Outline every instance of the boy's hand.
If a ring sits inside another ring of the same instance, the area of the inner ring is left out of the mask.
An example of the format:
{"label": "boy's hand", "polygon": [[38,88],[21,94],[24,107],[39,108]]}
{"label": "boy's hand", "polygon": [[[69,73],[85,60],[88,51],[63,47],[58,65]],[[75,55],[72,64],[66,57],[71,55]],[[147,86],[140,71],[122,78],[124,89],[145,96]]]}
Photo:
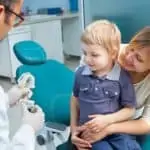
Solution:
{"label": "boy's hand", "polygon": [[103,129],[110,124],[110,122],[107,116],[108,115],[91,115],[88,117],[92,119],[92,120],[87,122],[86,124],[85,122],[85,126],[87,126],[87,127],[91,132],[98,133]]}
{"label": "boy's hand", "polygon": [[85,130],[81,127],[77,127],[76,129],[77,130],[73,132],[75,133],[72,133],[71,139],[72,143],[76,146],[78,150],[83,149],[87,149],[91,148],[91,144],[85,140],[81,138],[80,137],[79,135]]}
{"label": "boy's hand", "polygon": [[109,131],[108,127],[110,126],[108,126],[101,131],[97,133],[91,132],[91,130],[87,129],[81,134],[81,138],[87,141],[92,144],[93,143],[97,142],[97,141],[101,140],[107,136],[111,134]]}

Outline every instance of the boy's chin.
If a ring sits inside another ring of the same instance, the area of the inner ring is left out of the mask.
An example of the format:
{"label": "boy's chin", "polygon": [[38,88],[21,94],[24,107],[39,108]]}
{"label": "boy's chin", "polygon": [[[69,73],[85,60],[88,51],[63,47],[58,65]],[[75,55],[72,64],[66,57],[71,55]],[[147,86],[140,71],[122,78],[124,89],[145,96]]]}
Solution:
{"label": "boy's chin", "polygon": [[93,72],[96,72],[98,70],[94,68],[91,68],[92,73]]}

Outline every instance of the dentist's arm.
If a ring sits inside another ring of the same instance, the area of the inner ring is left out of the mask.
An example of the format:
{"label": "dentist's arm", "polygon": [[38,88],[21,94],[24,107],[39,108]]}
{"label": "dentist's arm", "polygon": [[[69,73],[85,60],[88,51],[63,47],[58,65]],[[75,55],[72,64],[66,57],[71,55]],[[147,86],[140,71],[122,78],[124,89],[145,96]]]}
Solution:
{"label": "dentist's arm", "polygon": [[43,123],[44,121],[44,116],[41,110],[39,110],[37,114],[35,114],[25,113],[24,118],[23,124],[18,131],[14,136],[12,140],[13,141],[10,141],[9,136],[9,122],[7,112],[8,107],[9,109],[9,101],[8,97],[4,92],[4,91],[0,86],[0,148],[3,150],[34,150],[35,148],[35,131],[37,131]]}
{"label": "dentist's arm", "polygon": [[7,110],[9,106],[8,98],[6,96],[3,89],[2,88],[1,86],[0,88],[0,145],[1,149],[6,150],[7,150],[7,149],[9,142],[9,125],[7,113]]}
{"label": "dentist's arm", "polygon": [[[9,122],[8,118],[7,111],[9,107],[9,101],[7,96],[4,92],[4,91],[0,86],[0,149],[5,150],[34,150],[34,132],[33,128],[29,125],[24,125],[21,127],[13,138],[11,142],[9,139]],[[28,138],[25,137],[25,134],[28,133]]]}
{"label": "dentist's arm", "polygon": [[28,107],[24,106],[24,113],[22,125],[20,129],[18,131],[13,138],[13,139],[10,146],[11,148],[9,149],[14,150],[35,150],[35,132],[42,128],[44,123],[44,115],[40,107],[38,106],[36,106],[37,111],[34,113],[30,113],[27,108]]}

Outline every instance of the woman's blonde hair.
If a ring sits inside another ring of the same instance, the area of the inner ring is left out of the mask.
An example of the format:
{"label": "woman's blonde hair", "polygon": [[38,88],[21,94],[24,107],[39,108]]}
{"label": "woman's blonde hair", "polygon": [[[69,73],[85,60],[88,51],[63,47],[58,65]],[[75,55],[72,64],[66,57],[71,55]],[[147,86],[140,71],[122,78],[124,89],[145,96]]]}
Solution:
{"label": "woman's blonde hair", "polygon": [[137,50],[138,49],[147,48],[145,47],[150,47],[150,26],[148,26],[146,27],[141,30],[133,37],[129,43],[130,44],[126,47],[128,48]]}
{"label": "woman's blonde hair", "polygon": [[82,42],[88,45],[99,45],[105,48],[109,51],[116,51],[118,54],[118,52],[120,48],[121,39],[121,35],[120,31],[117,26],[117,25],[107,20],[100,20],[96,21],[87,26],[81,37],[81,42]]}

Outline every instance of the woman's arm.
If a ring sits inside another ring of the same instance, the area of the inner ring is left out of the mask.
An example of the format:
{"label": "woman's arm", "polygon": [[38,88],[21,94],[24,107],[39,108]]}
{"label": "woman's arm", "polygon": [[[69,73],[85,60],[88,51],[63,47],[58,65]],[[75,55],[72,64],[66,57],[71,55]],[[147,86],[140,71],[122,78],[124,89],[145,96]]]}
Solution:
{"label": "woman's arm", "polygon": [[79,108],[78,99],[76,97],[72,96],[71,103],[71,132],[74,132],[76,128],[78,123],[79,113]]}
{"label": "woman's arm", "polygon": [[144,110],[142,115],[140,119],[136,120],[130,120],[118,123],[115,123],[108,126],[101,131],[102,132],[96,133],[97,134],[91,132],[91,130],[88,130],[84,132],[84,139],[87,140],[92,143],[93,142],[97,142],[95,141],[100,140],[109,135],[117,133],[123,133],[127,134],[138,135],[150,133],[150,95],[146,100],[143,107],[144,107]]}
{"label": "woman's arm", "polygon": [[136,135],[145,134],[150,132],[150,126],[145,120],[141,119],[137,120],[132,120],[119,123],[113,124],[110,125],[105,128],[101,131],[97,133],[90,132],[92,131],[88,129],[82,134],[82,138],[87,141],[91,143],[93,143],[102,139],[109,135],[119,133],[123,133],[127,134]]}
{"label": "woman's arm", "polygon": [[144,110],[142,115],[140,119],[136,120],[131,120],[124,122],[113,124],[108,127],[108,132],[113,133],[118,133],[122,132],[120,133],[134,134],[136,135],[141,134],[145,134],[150,132],[150,96],[148,96],[145,102],[143,108],[144,106]]}
{"label": "woman's arm", "polygon": [[93,120],[91,120],[86,123],[85,124],[86,127],[93,132],[99,132],[105,128],[107,126],[111,124],[127,120],[132,117],[135,111],[135,109],[131,108],[124,108],[122,109],[117,112],[111,114],[101,115],[97,114],[99,115],[92,115],[88,116]]}
{"label": "woman's arm", "polygon": [[134,112],[135,114],[135,110],[136,109],[127,107],[125,108],[124,108],[120,110],[117,112],[110,114],[106,115],[106,116],[110,123],[111,124],[124,121],[130,119],[132,116],[133,118]]}
{"label": "woman's arm", "polygon": [[150,125],[143,119],[140,119],[136,120],[131,120],[123,122],[112,124],[109,126],[108,126],[106,130],[107,130],[108,134],[119,133],[134,134],[134,135],[145,134],[150,132]]}

